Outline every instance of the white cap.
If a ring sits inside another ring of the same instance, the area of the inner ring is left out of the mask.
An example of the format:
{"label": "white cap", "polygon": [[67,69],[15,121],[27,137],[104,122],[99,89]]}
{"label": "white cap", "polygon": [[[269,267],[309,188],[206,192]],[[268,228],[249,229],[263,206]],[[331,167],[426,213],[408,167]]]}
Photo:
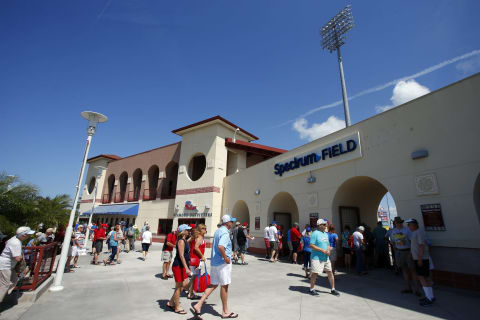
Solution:
{"label": "white cap", "polygon": [[317,221],[317,225],[327,224],[327,221],[323,219],[318,219]]}
{"label": "white cap", "polygon": [[365,231],[365,228],[363,226],[359,226],[358,229],[360,231]]}
{"label": "white cap", "polygon": [[222,218],[222,223],[224,223],[224,224],[228,222],[235,222],[236,220],[236,218],[234,218],[229,215],[224,215]]}
{"label": "white cap", "polygon": [[28,227],[26,226],[21,226],[23,227],[19,227],[16,231],[16,235],[18,236],[25,235],[31,235],[35,233],[35,232]]}

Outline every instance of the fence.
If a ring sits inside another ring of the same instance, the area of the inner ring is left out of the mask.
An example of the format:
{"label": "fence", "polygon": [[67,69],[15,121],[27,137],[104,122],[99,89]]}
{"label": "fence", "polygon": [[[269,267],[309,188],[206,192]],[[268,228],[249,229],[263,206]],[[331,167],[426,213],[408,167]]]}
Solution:
{"label": "fence", "polygon": [[22,281],[19,283],[20,287],[15,288],[26,291],[34,290],[51,275],[54,267],[58,245],[57,241],[49,244],[41,246],[23,247],[26,253],[25,257],[29,268]]}

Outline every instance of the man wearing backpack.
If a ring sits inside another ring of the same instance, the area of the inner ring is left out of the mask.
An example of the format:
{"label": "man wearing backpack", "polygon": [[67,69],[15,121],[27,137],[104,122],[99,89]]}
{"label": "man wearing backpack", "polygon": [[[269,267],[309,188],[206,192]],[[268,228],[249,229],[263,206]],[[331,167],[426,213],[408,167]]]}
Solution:
{"label": "man wearing backpack", "polygon": [[245,253],[247,252],[246,247],[247,238],[251,240],[255,239],[249,235],[247,229],[248,225],[246,221],[245,223],[244,221],[243,226],[239,226],[238,229],[236,238],[238,246],[238,253],[240,257],[241,261],[240,265],[245,265],[249,264],[245,261]]}
{"label": "man wearing backpack", "polygon": [[127,254],[130,250],[134,250],[135,248],[135,231],[133,226],[128,226],[125,230],[125,235],[128,240],[128,247]]}

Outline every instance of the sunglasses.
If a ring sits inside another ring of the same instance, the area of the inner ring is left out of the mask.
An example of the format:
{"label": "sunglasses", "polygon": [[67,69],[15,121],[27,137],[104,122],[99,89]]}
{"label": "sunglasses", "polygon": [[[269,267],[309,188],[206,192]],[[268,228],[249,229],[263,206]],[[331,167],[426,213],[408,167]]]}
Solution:
{"label": "sunglasses", "polygon": [[207,230],[206,226],[205,228],[200,228],[203,230]]}

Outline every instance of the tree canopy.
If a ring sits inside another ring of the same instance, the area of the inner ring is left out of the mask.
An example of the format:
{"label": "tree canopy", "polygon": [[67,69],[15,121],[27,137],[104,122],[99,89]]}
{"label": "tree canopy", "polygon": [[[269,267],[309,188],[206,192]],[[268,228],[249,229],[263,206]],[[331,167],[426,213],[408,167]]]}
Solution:
{"label": "tree canopy", "polygon": [[43,197],[39,195],[39,189],[35,186],[31,184],[22,182],[18,177],[9,175],[3,171],[0,175],[0,231],[8,235],[13,235],[17,227],[24,225],[28,226],[35,230],[39,223],[43,223],[46,227],[54,227],[67,224],[71,207],[71,197],[65,194],[59,195],[52,198],[48,197]]}

